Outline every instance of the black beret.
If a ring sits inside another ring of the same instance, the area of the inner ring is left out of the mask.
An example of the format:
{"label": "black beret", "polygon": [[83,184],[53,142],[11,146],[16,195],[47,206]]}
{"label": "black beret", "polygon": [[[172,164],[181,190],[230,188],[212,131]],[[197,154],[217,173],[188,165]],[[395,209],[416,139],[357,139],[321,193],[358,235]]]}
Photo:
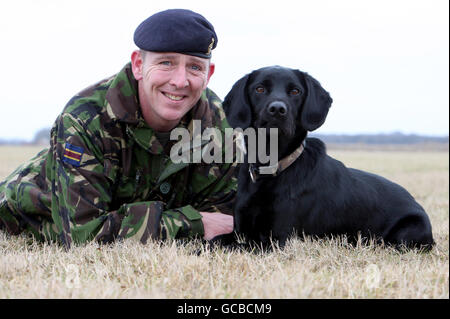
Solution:
{"label": "black beret", "polygon": [[141,49],[146,51],[163,52],[176,52],[206,58],[211,58],[211,50],[215,48],[218,42],[217,36],[211,23],[201,15],[192,11],[183,9],[171,9],[165,11],[159,12],[149,17],[140,24],[135,31],[134,36],[134,43]]}

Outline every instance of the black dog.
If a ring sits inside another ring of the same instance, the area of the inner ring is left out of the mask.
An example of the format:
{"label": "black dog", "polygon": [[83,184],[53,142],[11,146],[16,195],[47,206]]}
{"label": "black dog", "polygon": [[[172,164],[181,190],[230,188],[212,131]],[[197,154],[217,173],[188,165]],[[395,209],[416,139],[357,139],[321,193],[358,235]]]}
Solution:
{"label": "black dog", "polygon": [[[239,80],[226,97],[223,105],[228,121],[233,128],[278,128],[278,149],[279,161],[278,170],[272,170],[272,174],[262,174],[266,168],[260,163],[248,163],[248,159],[240,166],[238,176],[238,191],[234,211],[234,233],[243,235],[250,241],[268,245],[271,238],[283,246],[290,235],[294,233],[321,237],[344,234],[350,238],[372,238],[399,247],[414,247],[430,249],[434,243],[429,219],[424,210],[404,188],[380,176],[347,167],[342,163],[328,156],[323,142],[315,138],[306,138],[308,131],[313,131],[323,124],[333,100],[319,82],[306,73],[296,70],[276,66],[256,70]],[[233,233],[213,238],[214,243],[228,244],[236,241]]]}

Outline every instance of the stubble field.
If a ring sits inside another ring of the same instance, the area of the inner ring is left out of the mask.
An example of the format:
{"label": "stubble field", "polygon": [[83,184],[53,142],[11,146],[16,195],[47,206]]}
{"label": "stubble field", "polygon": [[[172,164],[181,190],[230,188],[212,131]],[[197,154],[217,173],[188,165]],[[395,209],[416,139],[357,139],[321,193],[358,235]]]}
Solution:
{"label": "stubble field", "polygon": [[[225,252],[219,249],[207,250],[198,242],[194,241],[183,245],[173,240],[161,243],[153,242],[146,245],[128,241],[108,246],[102,246],[92,243],[65,251],[59,246],[29,242],[24,236],[10,237],[0,231],[0,298],[349,298],[449,298],[449,151],[415,150],[344,150],[332,149],[328,153],[349,166],[380,174],[404,186],[429,213],[436,245],[430,253],[411,251],[402,254],[392,249],[375,246],[348,247],[344,238],[317,241],[292,239],[283,250],[277,249],[268,253]],[[39,147],[11,147],[1,146],[0,151],[0,180],[4,179],[13,169],[39,151]]]}

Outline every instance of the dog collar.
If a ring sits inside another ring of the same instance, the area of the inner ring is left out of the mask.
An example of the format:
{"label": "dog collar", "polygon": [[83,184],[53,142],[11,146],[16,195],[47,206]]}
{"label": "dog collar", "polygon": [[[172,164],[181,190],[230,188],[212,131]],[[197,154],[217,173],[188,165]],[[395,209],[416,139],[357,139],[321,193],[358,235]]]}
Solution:
{"label": "dog collar", "polygon": [[257,167],[253,164],[249,164],[249,172],[252,182],[255,183],[261,174],[267,175],[276,176],[283,171],[288,167],[301,155],[305,148],[305,139],[298,148],[292,153],[275,164],[274,165]]}

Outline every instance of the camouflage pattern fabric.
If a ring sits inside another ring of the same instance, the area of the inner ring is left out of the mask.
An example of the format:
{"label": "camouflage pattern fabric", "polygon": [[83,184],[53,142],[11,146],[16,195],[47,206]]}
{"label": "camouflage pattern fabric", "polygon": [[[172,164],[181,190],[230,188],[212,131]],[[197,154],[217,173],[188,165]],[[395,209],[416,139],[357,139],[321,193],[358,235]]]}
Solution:
{"label": "camouflage pattern fabric", "polygon": [[[84,90],[71,99],[56,120],[51,130],[50,147],[39,152],[33,159],[19,167],[0,184],[0,226],[13,235],[26,231],[41,240],[61,242],[67,249],[74,243],[83,243],[91,240],[106,243],[119,239],[131,238],[144,243],[150,238],[158,239],[203,236],[203,226],[199,211],[230,213],[236,189],[236,180],[233,173],[236,164],[173,163],[169,157],[170,149],[177,141],[170,141],[163,147],[152,130],[145,122],[140,112],[136,84],[129,62],[119,73]],[[192,120],[201,120],[202,131],[208,127],[218,128],[223,135],[228,124],[219,99],[211,90],[206,89],[197,104],[179,123],[178,127],[188,129],[193,135]]]}

